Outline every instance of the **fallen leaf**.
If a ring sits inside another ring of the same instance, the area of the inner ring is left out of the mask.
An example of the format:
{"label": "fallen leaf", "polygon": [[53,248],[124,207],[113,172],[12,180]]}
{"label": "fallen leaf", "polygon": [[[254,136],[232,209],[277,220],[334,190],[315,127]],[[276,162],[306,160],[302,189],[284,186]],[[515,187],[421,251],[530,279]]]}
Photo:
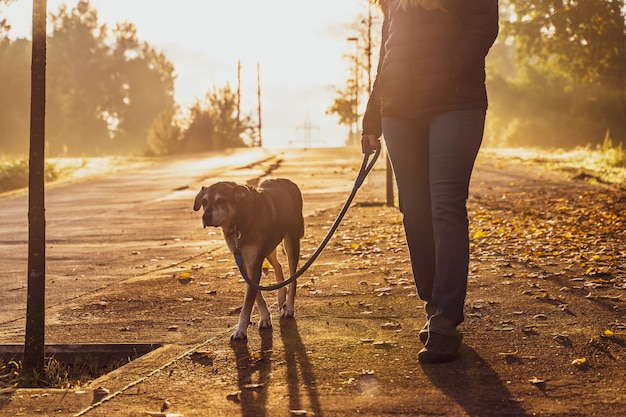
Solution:
{"label": "fallen leaf", "polygon": [[243,386],[243,388],[253,390],[261,388],[266,384],[260,383],[257,384],[247,384]]}
{"label": "fallen leaf", "polygon": [[162,404],[161,408],[161,412],[165,412],[170,406],[171,404],[169,400],[167,399],[165,399]]}
{"label": "fallen leaf", "polygon": [[372,345],[374,348],[383,349],[388,349],[393,347],[393,342],[389,341],[375,341],[377,342],[373,342]]}
{"label": "fallen leaf", "polygon": [[613,331],[606,329],[608,330],[604,330],[604,333],[603,331],[602,336],[607,338],[611,338],[615,336],[615,333]]}
{"label": "fallen leaf", "polygon": [[241,391],[235,391],[230,393],[226,395],[227,400],[232,401],[238,403],[240,402],[240,398],[239,397],[241,393]]}

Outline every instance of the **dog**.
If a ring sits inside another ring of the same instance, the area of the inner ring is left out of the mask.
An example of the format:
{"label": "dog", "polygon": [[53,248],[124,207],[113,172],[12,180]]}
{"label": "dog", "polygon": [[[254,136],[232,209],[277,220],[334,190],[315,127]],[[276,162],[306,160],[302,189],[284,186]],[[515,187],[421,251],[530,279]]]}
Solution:
{"label": "dog", "polygon": [[[234,253],[237,246],[240,250],[243,261],[243,269],[252,282],[260,283],[263,262],[266,258],[274,269],[277,283],[284,281],[283,269],[277,259],[277,247],[282,242],[287,257],[290,276],[296,272],[300,251],[300,239],[304,236],[303,203],[301,192],[297,185],[288,179],[278,178],[263,181],[257,188],[249,186],[239,185],[233,182],[219,182],[207,187],[202,187],[195,198],[194,210],[198,211],[202,207],[204,211],[202,217],[203,227],[221,227],[225,241],[230,251]],[[231,340],[245,340],[255,299],[260,317],[258,329],[272,328],[271,315],[261,291],[247,285],[244,302],[235,331],[231,336]],[[278,290],[277,298],[282,318],[294,318],[295,312],[296,281]]]}

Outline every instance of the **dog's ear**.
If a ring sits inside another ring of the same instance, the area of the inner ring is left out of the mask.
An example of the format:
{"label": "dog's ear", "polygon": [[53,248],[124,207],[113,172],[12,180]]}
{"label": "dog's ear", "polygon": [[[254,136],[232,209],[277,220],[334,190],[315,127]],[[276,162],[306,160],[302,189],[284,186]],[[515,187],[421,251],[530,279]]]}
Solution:
{"label": "dog's ear", "polygon": [[237,201],[241,201],[245,199],[250,195],[251,191],[247,186],[239,185],[234,186],[234,191],[235,197]]}
{"label": "dog's ear", "polygon": [[205,194],[206,188],[207,187],[202,186],[200,191],[198,193],[195,198],[194,207],[193,206],[194,211],[198,211],[202,206],[203,198]]}

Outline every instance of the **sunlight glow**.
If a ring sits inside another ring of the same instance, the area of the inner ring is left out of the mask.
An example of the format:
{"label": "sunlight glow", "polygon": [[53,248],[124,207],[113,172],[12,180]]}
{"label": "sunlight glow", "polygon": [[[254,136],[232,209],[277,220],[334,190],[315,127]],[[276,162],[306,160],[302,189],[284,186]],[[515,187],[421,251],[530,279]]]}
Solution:
{"label": "sunlight glow", "polygon": [[[222,88],[227,82],[233,87],[237,85],[237,60],[242,62],[241,84],[243,112],[256,113],[257,61],[261,72],[264,144],[273,148],[302,143],[303,132],[298,130],[309,114],[316,128],[312,146],[341,145],[346,140],[348,128],[337,124],[336,117],[325,114],[327,108],[332,104],[335,86],[342,85],[350,74],[350,64],[343,57],[346,50],[346,38],[354,34],[350,27],[367,9],[368,0],[319,0],[315,1],[241,0],[210,2],[203,0],[180,0],[176,2],[161,0],[91,0],[92,6],[97,9],[100,24],[105,23],[111,27],[126,20],[136,26],[139,39],[165,54],[175,65],[177,74],[175,98],[179,105],[188,107],[214,87]],[[29,37],[32,1],[17,0],[9,6],[3,6],[3,12],[12,27],[11,37]],[[78,0],[48,0],[48,11],[55,14],[64,2],[73,8]]]}

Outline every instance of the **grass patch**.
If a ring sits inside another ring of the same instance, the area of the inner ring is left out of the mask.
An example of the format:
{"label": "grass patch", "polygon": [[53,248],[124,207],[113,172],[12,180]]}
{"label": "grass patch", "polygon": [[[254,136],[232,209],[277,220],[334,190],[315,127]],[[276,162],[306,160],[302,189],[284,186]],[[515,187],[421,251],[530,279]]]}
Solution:
{"label": "grass patch", "polygon": [[[6,192],[27,187],[29,178],[29,160],[25,157],[22,158],[9,156],[0,156],[0,192]],[[45,182],[57,180],[61,174],[55,165],[45,161],[44,168]]]}
{"label": "grass patch", "polygon": [[[142,157],[106,156],[108,157],[67,157],[47,158],[44,166],[46,183],[55,181],[80,180],[90,177],[148,164],[154,159]],[[28,187],[28,158],[23,158],[0,155],[0,193]]]}
{"label": "grass patch", "polygon": [[626,151],[621,143],[615,146],[607,136],[602,144],[594,148],[589,145],[584,147],[577,147],[571,150],[562,150],[531,148],[490,148],[484,149],[485,154],[505,159],[509,158],[538,163],[545,164],[553,168],[565,170],[574,173],[581,178],[586,178],[626,189]]}

